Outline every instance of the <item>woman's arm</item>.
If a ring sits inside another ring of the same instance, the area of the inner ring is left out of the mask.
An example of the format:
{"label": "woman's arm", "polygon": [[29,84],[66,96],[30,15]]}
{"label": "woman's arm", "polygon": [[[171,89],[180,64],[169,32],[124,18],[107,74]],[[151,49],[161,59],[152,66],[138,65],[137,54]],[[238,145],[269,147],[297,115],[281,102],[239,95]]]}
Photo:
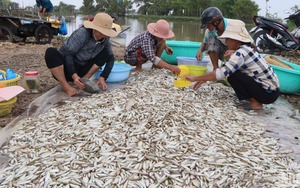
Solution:
{"label": "woman's arm", "polygon": [[213,81],[217,80],[216,77],[216,70],[213,71],[203,75],[195,76],[191,75],[187,75],[181,76],[184,78],[192,82],[197,81]]}
{"label": "woman's arm", "polygon": [[213,81],[217,80],[216,77],[216,70],[213,71],[203,75],[197,76],[189,75],[185,75],[181,77],[184,78],[192,82],[195,82],[196,80],[196,84],[194,84],[193,89],[197,89],[198,88],[204,83],[207,81]]}
{"label": "woman's arm", "polygon": [[65,67],[72,76],[73,80],[77,80],[79,79],[74,63],[74,59],[77,52],[84,46],[87,36],[84,30],[78,29],[73,32],[73,33],[63,45],[60,49],[60,51],[64,56],[66,65]]}
{"label": "woman's arm", "polygon": [[199,61],[201,61],[203,57],[202,56],[202,52],[206,51],[205,50],[206,44],[205,42],[202,42],[201,46],[200,46],[198,51],[196,55],[196,59]]}

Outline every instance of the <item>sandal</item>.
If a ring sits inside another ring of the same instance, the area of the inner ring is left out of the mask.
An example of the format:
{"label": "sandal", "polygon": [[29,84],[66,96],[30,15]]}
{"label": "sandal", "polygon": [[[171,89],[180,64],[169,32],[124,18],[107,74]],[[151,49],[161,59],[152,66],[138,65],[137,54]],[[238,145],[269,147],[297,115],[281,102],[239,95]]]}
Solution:
{"label": "sandal", "polygon": [[263,110],[263,108],[259,109],[255,109],[249,104],[251,103],[245,103],[243,104],[238,106],[239,109],[248,110],[246,111],[255,110],[257,111],[258,110]]}

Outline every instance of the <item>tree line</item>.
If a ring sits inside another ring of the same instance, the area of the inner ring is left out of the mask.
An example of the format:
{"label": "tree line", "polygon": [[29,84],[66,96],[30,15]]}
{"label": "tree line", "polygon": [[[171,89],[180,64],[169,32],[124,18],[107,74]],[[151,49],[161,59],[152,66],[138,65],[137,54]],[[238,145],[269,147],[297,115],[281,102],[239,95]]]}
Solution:
{"label": "tree line", "polygon": [[[132,14],[136,11],[137,14],[145,15],[168,16],[198,17],[201,15],[202,11],[211,6],[215,6],[219,8],[227,18],[238,18],[244,20],[251,20],[254,15],[257,15],[259,8],[255,2],[251,0],[95,0],[96,3],[94,5],[94,0],[83,0],[83,5],[79,10],[84,14],[93,14],[97,12],[104,11],[110,14],[115,14],[118,16],[124,16],[128,14]],[[136,9],[134,11],[134,4]]]}
{"label": "tree line", "polygon": [[[79,10],[75,10],[75,6],[73,5],[64,3],[61,1],[58,6],[54,6],[54,15],[68,15],[72,14],[79,13],[87,15],[93,15],[98,12],[105,12],[111,15],[119,17],[123,17],[127,15],[137,14],[140,15],[168,16],[179,17],[194,17],[199,18],[202,12],[208,7],[215,6],[219,8],[222,12],[225,17],[235,19],[240,19],[246,22],[251,22],[254,15],[257,15],[260,9],[258,5],[252,0],[82,0],[82,5]],[[6,7],[19,8],[19,4],[11,1],[12,0],[0,0],[0,7]],[[278,15],[272,15],[267,12],[267,17],[276,19]],[[299,10],[298,6],[296,5],[290,9],[293,10]],[[33,7],[26,8],[36,9],[36,5]],[[265,0],[267,4],[270,0]]]}
{"label": "tree line", "polygon": [[[135,12],[138,14],[146,15],[167,16],[199,17],[202,11],[208,7],[215,6],[219,8],[227,18],[238,18],[244,20],[250,19],[259,12],[259,7],[254,1],[250,0],[82,0],[82,5],[79,10],[80,13],[89,15],[93,15],[97,12],[106,12],[112,15],[120,16],[122,17],[128,14],[132,14]],[[69,14],[73,14],[75,11],[75,6],[64,3],[61,1],[58,6],[54,6],[54,14],[64,15]],[[6,7],[19,8],[19,4],[11,1],[12,0],[0,0],[0,7]],[[36,10],[36,5],[32,8]]]}
{"label": "tree line", "polygon": [[[53,14],[56,15],[74,15],[76,11],[75,9],[75,5],[66,4],[62,2],[60,2],[58,6],[54,6],[54,9]],[[21,9],[19,3],[13,2],[10,0],[0,0],[0,8],[4,9],[13,10],[17,9]],[[30,11],[35,12],[37,11],[37,8],[35,4],[33,7],[31,6],[24,7],[25,12],[26,11]]]}

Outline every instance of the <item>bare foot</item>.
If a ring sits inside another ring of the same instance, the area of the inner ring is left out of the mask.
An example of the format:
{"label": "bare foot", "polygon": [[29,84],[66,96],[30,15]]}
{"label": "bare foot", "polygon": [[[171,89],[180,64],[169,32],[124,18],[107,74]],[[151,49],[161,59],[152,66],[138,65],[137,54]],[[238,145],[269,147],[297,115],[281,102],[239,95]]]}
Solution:
{"label": "bare foot", "polygon": [[64,89],[68,96],[72,97],[73,96],[79,93],[78,92],[75,88],[74,88],[70,86],[69,87],[65,87]]}
{"label": "bare foot", "polygon": [[136,68],[131,71],[135,72],[142,72],[142,69],[140,68]]}
{"label": "bare foot", "polygon": [[252,106],[254,110],[259,110],[263,109],[263,107],[262,103],[258,101],[254,98],[250,98],[249,101],[250,101],[250,105]]}
{"label": "bare foot", "polygon": [[251,103],[246,103],[238,106],[239,109],[248,110],[262,110],[263,108],[263,106],[252,106]]}
{"label": "bare foot", "polygon": [[263,108],[263,107],[262,103],[261,103],[255,99],[254,98],[250,98],[249,101],[249,103],[245,103],[241,105],[240,104],[238,108],[246,110],[262,110]]}

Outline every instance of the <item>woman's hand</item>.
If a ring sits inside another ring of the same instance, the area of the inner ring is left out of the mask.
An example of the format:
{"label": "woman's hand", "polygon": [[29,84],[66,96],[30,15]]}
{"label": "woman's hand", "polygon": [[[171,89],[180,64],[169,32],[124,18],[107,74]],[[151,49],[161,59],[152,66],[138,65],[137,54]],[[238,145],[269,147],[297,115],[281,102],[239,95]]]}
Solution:
{"label": "woman's hand", "polygon": [[[183,75],[182,78],[186,79],[192,82],[196,81],[196,76],[190,75]],[[194,90],[198,88],[204,83],[207,81],[197,81],[196,84],[193,85],[193,88]]]}
{"label": "woman's hand", "polygon": [[83,89],[85,88],[85,86],[81,81],[81,79],[76,73],[72,75],[72,78],[74,83],[78,88]]}
{"label": "woman's hand", "polygon": [[198,88],[204,83],[207,81],[197,81],[199,82],[195,82],[197,83],[193,85],[193,88],[194,90]]}
{"label": "woman's hand", "polygon": [[105,91],[107,89],[107,85],[104,78],[100,76],[97,82],[97,85],[101,85],[102,86],[102,90]]}
{"label": "woman's hand", "polygon": [[180,70],[177,66],[171,65],[170,66],[169,70],[173,72],[172,73],[176,75],[180,74]]}
{"label": "woman's hand", "polygon": [[228,61],[233,53],[236,51],[233,50],[227,50],[224,54],[224,58]]}
{"label": "woman's hand", "polygon": [[166,47],[165,50],[167,54],[172,55],[173,53],[173,52],[172,48],[168,47]]}
{"label": "woman's hand", "polygon": [[196,57],[197,61],[201,61],[202,59],[202,51],[198,51],[196,55]]}
{"label": "woman's hand", "polygon": [[189,81],[194,82],[195,80],[195,76],[191,75],[184,75],[180,78],[183,78]]}

